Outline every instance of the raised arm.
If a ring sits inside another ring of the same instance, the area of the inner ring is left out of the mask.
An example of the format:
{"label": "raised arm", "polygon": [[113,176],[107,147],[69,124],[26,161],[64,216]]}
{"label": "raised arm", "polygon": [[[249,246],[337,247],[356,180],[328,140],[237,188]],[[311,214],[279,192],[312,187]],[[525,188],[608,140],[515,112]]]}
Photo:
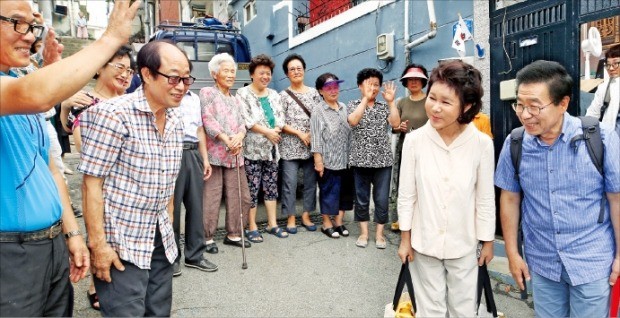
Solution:
{"label": "raised arm", "polygon": [[[46,111],[58,103],[68,98],[84,87],[93,76],[109,59],[120,46],[127,43],[132,31],[131,24],[142,1],[138,0],[131,5],[129,0],[117,0],[110,16],[108,26],[101,38],[77,53],[67,58],[42,68],[26,76],[19,78],[0,76],[0,115],[37,113]],[[55,32],[50,29],[46,42],[46,46],[59,45],[55,40]],[[30,32],[23,37],[34,37]]]}

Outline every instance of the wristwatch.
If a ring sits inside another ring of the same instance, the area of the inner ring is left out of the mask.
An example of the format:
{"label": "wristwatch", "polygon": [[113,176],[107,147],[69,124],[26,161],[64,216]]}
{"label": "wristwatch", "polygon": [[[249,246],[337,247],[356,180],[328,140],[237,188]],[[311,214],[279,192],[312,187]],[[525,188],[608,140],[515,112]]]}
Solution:
{"label": "wristwatch", "polygon": [[74,230],[64,234],[65,238],[67,239],[71,238],[75,236],[79,236],[83,234],[78,230]]}

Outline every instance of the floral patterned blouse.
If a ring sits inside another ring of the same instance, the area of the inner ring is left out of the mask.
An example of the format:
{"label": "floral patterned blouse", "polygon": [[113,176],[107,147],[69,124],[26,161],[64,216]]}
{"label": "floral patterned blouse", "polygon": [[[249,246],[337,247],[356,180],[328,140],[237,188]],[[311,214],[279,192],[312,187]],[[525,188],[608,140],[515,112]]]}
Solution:
{"label": "floral patterned blouse", "polygon": [[[199,94],[202,113],[202,120],[207,136],[207,147],[210,165],[220,166],[228,168],[235,168],[235,156],[231,155],[226,149],[226,145],[216,137],[221,133],[231,136],[246,130],[241,112],[241,104],[237,98],[233,96],[226,96],[215,87],[206,87],[201,89]],[[239,166],[243,166],[243,160],[239,160]]]}
{"label": "floral patterned blouse", "polygon": [[[290,126],[305,133],[310,133],[310,118],[297,102],[285,91],[280,92],[281,101],[285,117],[285,124]],[[298,137],[290,134],[283,133],[280,145],[280,152],[282,159],[287,160],[307,159],[311,157],[310,147],[305,145]],[[312,115],[315,107],[321,105],[322,99],[316,89],[309,87],[308,91],[304,93],[299,93],[291,91],[303,104]]]}
{"label": "floral patterned blouse", "polygon": [[[258,97],[251,89],[249,85],[238,90],[236,95],[241,103],[242,114],[244,119],[247,132],[244,142],[244,158],[252,160],[278,161],[280,157],[278,147],[262,134],[251,131],[252,126],[258,124],[269,127],[269,125]],[[284,114],[282,109],[280,97],[274,89],[267,88],[269,102],[275,117],[275,126],[281,128],[284,126]]]}
{"label": "floral patterned blouse", "polygon": [[[379,168],[388,167],[393,165],[393,158],[390,139],[391,133],[391,128],[387,122],[390,112],[389,107],[385,102],[375,101],[374,107],[367,107],[363,116],[357,126],[352,127],[352,136],[350,148],[349,162],[350,166],[369,168]],[[361,99],[350,101],[347,106],[348,114],[353,113],[361,102]]]}

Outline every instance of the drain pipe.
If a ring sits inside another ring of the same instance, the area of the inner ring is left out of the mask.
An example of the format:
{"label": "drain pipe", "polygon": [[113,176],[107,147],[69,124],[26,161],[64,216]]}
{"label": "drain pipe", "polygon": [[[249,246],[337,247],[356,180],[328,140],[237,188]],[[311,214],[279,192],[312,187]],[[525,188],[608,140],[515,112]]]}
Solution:
{"label": "drain pipe", "polygon": [[[429,16],[430,27],[430,31],[426,34],[405,45],[405,54],[408,55],[410,50],[415,47],[435,37],[437,32],[437,24],[436,20],[434,4],[434,0],[427,0],[427,4]],[[409,16],[408,7],[408,2],[409,1],[405,0],[406,9],[405,16],[406,16],[405,23],[406,26],[405,35],[406,36],[405,40],[408,41],[408,14]]]}

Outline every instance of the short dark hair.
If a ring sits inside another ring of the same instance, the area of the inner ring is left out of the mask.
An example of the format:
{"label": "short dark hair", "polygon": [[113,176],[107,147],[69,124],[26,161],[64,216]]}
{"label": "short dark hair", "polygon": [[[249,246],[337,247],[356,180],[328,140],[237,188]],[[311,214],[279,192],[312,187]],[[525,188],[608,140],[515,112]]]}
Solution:
{"label": "short dark hair", "polygon": [[315,87],[317,90],[321,90],[324,86],[327,80],[330,79],[339,80],[339,78],[335,75],[331,73],[325,73],[323,74],[322,74],[318,77],[317,78],[315,82]]}
{"label": "short dark hair", "polygon": [[[115,52],[113,56],[109,59],[104,67],[107,67],[107,63],[111,63],[114,59],[119,58],[126,56],[129,58],[130,62],[130,68],[134,71],[136,66],[134,60],[132,56],[132,51],[133,51],[131,47],[127,45],[123,45]],[[95,74],[92,78],[97,79],[99,76],[99,74]]]}
{"label": "short dark hair", "polygon": [[[482,98],[483,94],[482,81],[482,77],[480,71],[470,65],[459,60],[452,61],[440,63],[439,66],[432,70],[428,84],[428,92],[430,93],[432,86],[436,83],[442,83],[454,90],[458,97],[460,102],[460,115],[457,120],[461,124],[469,124],[480,111],[482,107]],[[465,106],[471,103],[471,107],[465,112]]]}
{"label": "short dark hair", "polygon": [[373,77],[378,78],[380,83],[378,84],[382,85],[383,76],[381,72],[379,70],[372,68],[365,68],[363,69],[357,73],[357,84],[358,86],[362,84],[366,79]]}
{"label": "short dark hair", "polygon": [[282,68],[284,72],[284,74],[287,74],[288,72],[288,65],[291,61],[295,60],[299,60],[302,64],[302,66],[304,70],[306,69],[306,65],[305,61],[302,57],[301,55],[295,53],[288,55],[284,60],[282,66]]}
{"label": "short dark hair", "polygon": [[140,77],[144,84],[144,79],[141,70],[146,67],[150,72],[155,79],[158,75],[157,73],[161,66],[161,62],[160,49],[162,45],[169,44],[173,46],[183,53],[189,65],[190,71],[193,69],[193,65],[187,56],[186,52],[180,48],[172,41],[168,39],[161,39],[152,41],[143,46],[138,53],[137,58],[137,66]]}
{"label": "short dark hair", "polygon": [[566,96],[571,96],[572,90],[573,80],[566,70],[562,65],[555,61],[537,60],[526,66],[517,72],[516,77],[517,91],[521,84],[545,83],[547,85],[548,91],[553,103],[556,105]]}
{"label": "short dark hair", "polygon": [[272,73],[275,66],[275,64],[271,58],[265,54],[259,54],[251,59],[249,66],[249,73],[252,75],[257,67],[261,65],[266,66],[270,68]]}
{"label": "short dark hair", "polygon": [[617,44],[609,48],[605,54],[605,59],[616,58],[620,57],[620,44]]}
{"label": "short dark hair", "polygon": [[[407,65],[403,71],[401,75],[401,78],[407,73],[409,69],[413,68],[417,68],[421,69],[422,73],[428,78],[428,73],[426,68],[420,64],[410,63],[412,64]],[[400,80],[402,86],[407,87],[407,83],[409,78],[405,78]],[[421,80],[422,84],[422,88],[423,88],[427,85],[428,81],[429,80],[422,78],[418,78]]]}

